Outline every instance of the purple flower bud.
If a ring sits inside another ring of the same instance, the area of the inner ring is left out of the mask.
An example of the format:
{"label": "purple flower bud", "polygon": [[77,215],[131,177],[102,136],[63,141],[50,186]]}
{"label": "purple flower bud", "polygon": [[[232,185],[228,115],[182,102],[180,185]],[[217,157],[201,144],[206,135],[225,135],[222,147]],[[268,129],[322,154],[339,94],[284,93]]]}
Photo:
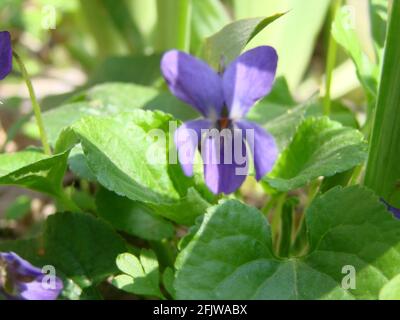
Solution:
{"label": "purple flower bud", "polygon": [[13,252],[3,253],[0,252],[0,296],[2,295],[9,299],[24,300],[56,300],[63,288],[63,282],[58,277],[43,273],[41,269],[33,266],[27,261],[23,259]]}

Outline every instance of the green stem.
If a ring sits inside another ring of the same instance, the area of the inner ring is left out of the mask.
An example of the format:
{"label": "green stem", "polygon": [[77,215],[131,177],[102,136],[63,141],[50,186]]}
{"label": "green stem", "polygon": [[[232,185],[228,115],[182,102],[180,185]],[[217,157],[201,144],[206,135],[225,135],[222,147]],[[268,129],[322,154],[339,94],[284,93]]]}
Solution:
{"label": "green stem", "polygon": [[271,228],[272,238],[275,244],[274,247],[275,248],[277,253],[279,246],[279,240],[278,242],[281,223],[283,205],[284,205],[287,195],[288,194],[284,193],[279,195],[276,201],[276,205],[272,219],[271,224]]}
{"label": "green stem", "polygon": [[13,52],[13,55],[19,66],[19,67],[28,89],[32,105],[41,140],[44,151],[46,154],[51,155],[51,150],[48,142],[47,137],[42,118],[40,106],[37,100],[30,78],[24,64],[19,56],[16,52]]}
{"label": "green stem", "polygon": [[265,213],[264,214],[264,215],[269,216],[271,210],[272,210],[276,203],[278,198],[277,195],[272,195],[267,201],[265,205],[262,207],[261,212]]}
{"label": "green stem", "polygon": [[289,257],[292,242],[293,224],[293,215],[295,206],[299,203],[297,198],[289,198],[284,204],[282,209],[281,228],[279,245],[279,249],[278,253],[280,257],[285,258]]}
{"label": "green stem", "polygon": [[190,40],[191,26],[192,0],[176,0],[179,2],[178,11],[178,32],[177,45],[177,49],[182,50],[188,52],[190,49]]}
{"label": "green stem", "polygon": [[400,1],[393,1],[391,14],[387,36],[386,45],[375,114],[373,129],[370,144],[369,156],[366,170],[365,181],[365,185],[375,191],[376,193],[394,206],[400,207],[400,190],[399,186],[400,178],[400,168],[399,164],[400,150],[400,73],[400,43],[398,40],[398,30],[400,30]]}
{"label": "green stem", "polygon": [[291,248],[290,256],[300,256],[304,255],[307,251],[308,250],[307,231],[307,226],[305,218],[304,220],[305,214],[304,212],[303,215],[296,233],[295,239]]}
{"label": "green stem", "polygon": [[[323,101],[324,115],[329,116],[331,109],[331,87],[333,70],[335,66],[336,61],[337,49],[337,44],[333,36],[330,27],[330,32],[328,48],[328,52],[326,66],[325,94]],[[331,22],[335,17],[337,12],[341,5],[342,0],[333,0],[331,12],[332,16]]]}
{"label": "green stem", "polygon": [[360,166],[355,167],[353,171],[353,173],[350,180],[349,185],[354,185],[358,183],[363,169],[363,165],[358,165]]}

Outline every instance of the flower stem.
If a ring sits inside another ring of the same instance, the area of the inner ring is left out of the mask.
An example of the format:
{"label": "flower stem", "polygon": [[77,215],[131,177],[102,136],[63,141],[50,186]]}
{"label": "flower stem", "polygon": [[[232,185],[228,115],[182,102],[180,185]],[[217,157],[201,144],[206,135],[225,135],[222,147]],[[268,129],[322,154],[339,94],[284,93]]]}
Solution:
{"label": "flower stem", "polygon": [[[323,102],[324,115],[329,116],[331,109],[331,87],[333,70],[335,66],[336,61],[337,49],[337,44],[333,36],[331,30],[330,26],[330,32],[328,48],[328,53],[327,57],[326,66],[325,94]],[[342,0],[333,0],[331,12],[332,17],[331,22],[333,21],[339,8],[341,7]]]}
{"label": "flower stem", "polygon": [[279,245],[279,251],[278,253],[280,257],[285,258],[289,257],[292,243],[292,238],[294,218],[294,211],[295,207],[298,203],[297,198],[288,198],[283,205],[282,210],[281,223],[281,227]]}
{"label": "flower stem", "polygon": [[178,19],[178,28],[177,49],[182,50],[188,52],[190,48],[190,43],[191,23],[192,5],[191,0],[178,0],[179,4]]}
{"label": "flower stem", "polygon": [[51,155],[51,150],[48,142],[47,137],[42,118],[40,106],[37,100],[30,78],[24,64],[19,56],[16,52],[13,52],[13,55],[19,66],[23,77],[27,86],[29,93],[33,109],[35,115],[36,121],[38,127],[41,140],[44,151],[46,154]]}

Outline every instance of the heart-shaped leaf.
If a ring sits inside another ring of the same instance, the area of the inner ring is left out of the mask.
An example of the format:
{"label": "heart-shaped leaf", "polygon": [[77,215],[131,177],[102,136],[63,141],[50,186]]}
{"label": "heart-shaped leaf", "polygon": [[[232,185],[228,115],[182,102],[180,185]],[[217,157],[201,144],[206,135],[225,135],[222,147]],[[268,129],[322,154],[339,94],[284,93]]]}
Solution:
{"label": "heart-shaped leaf", "polygon": [[400,222],[393,217],[371,191],[361,187],[334,188],[315,200],[307,211],[306,218],[310,249],[306,256],[286,259],[278,259],[273,255],[270,229],[267,221],[260,212],[235,200],[229,200],[209,209],[203,218],[191,232],[184,248],[177,258],[177,269],[175,285],[178,299],[377,299],[381,289],[400,273]]}
{"label": "heart-shaped leaf", "polygon": [[307,118],[299,127],[291,142],[279,158],[271,173],[263,179],[273,188],[280,191],[289,191],[300,187],[321,176],[329,177],[341,172],[346,171],[364,162],[367,155],[367,146],[361,133],[355,129],[344,127],[339,123],[332,121],[327,118]]}
{"label": "heart-shaped leaf", "polygon": [[116,276],[113,280],[113,285],[120,289],[134,294],[155,296],[163,299],[164,297],[160,290],[160,278],[158,262],[155,254],[150,250],[145,250],[143,249],[140,254],[140,259],[129,253],[120,254],[117,258],[116,263],[118,267],[124,274]]}

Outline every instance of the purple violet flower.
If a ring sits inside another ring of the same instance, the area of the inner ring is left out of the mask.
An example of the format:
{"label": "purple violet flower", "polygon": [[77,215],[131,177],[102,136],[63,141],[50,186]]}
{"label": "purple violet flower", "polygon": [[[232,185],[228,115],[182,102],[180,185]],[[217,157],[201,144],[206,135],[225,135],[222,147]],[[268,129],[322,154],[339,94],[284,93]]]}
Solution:
{"label": "purple violet flower", "polygon": [[27,261],[23,259],[13,252],[3,253],[0,252],[0,297],[2,294],[7,298],[21,300],[55,300],[58,296],[63,288],[63,282],[56,276],[53,283],[48,283],[45,278],[46,274],[42,273],[42,270],[33,266]]}
{"label": "purple violet flower", "polygon": [[[247,174],[247,165],[248,153],[246,149],[246,144],[251,149],[257,181],[272,169],[278,154],[277,146],[273,137],[257,124],[248,121],[243,118],[252,106],[271,91],[276,72],[278,57],[274,48],[267,46],[261,46],[246,52],[230,63],[223,72],[217,73],[202,61],[188,54],[176,50],[172,50],[165,53],[161,62],[161,70],[172,93],[177,97],[192,106],[206,118],[186,122],[176,130],[175,137],[179,160],[186,176],[192,176],[196,149],[201,145],[200,151],[202,155],[205,179],[207,185],[212,192],[229,194],[238,189],[243,182]],[[204,132],[210,132],[214,132],[204,137]],[[245,163],[239,158],[245,158]],[[228,134],[221,135],[223,131]]]}
{"label": "purple violet flower", "polygon": [[12,50],[10,33],[7,31],[3,31],[1,32],[0,33],[0,80],[4,79],[11,71],[12,69]]}

